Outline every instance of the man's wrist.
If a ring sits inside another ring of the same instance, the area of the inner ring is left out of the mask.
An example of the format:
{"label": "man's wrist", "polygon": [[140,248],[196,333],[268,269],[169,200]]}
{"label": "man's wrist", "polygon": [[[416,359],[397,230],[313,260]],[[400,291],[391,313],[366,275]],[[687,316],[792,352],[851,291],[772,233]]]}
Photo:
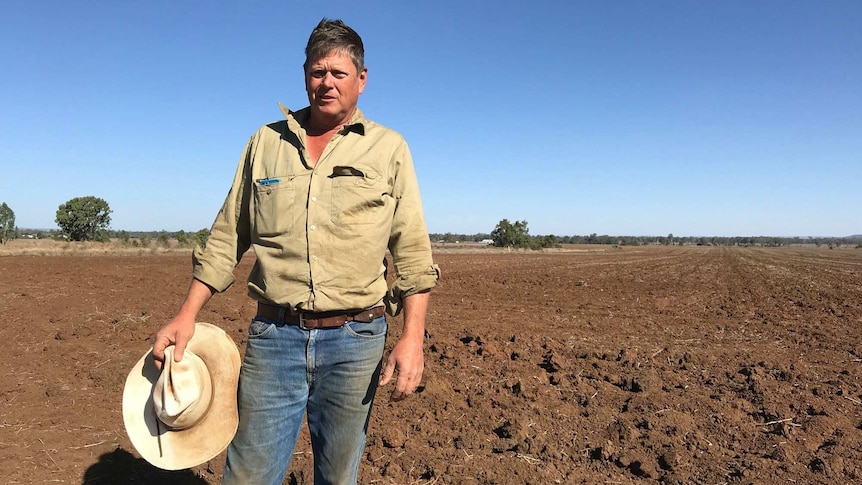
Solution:
{"label": "man's wrist", "polygon": [[424,326],[416,326],[408,327],[406,324],[400,339],[408,342],[423,343],[425,334],[424,330]]}

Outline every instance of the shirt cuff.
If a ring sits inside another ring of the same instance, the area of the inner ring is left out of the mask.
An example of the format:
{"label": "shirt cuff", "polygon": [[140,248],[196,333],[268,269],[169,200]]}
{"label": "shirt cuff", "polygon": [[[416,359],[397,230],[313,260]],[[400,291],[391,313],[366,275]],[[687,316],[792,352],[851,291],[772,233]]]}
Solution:
{"label": "shirt cuff", "polygon": [[204,252],[198,246],[193,252],[192,256],[193,268],[192,274],[194,278],[209,286],[219,293],[223,292],[229,288],[235,281],[235,277],[232,271],[220,271],[207,263]]}
{"label": "shirt cuff", "polygon": [[403,308],[403,300],[407,297],[433,288],[437,283],[440,277],[440,270],[438,264],[434,264],[424,269],[416,271],[406,271],[400,274],[384,299],[386,310],[391,316],[397,316]]}

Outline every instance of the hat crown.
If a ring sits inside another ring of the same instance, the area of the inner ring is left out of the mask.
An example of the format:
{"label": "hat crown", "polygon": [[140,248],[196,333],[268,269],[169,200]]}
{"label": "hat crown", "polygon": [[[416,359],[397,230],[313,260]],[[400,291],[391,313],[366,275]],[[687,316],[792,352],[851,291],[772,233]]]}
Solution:
{"label": "hat crown", "polygon": [[153,389],[153,402],[156,415],[161,422],[170,429],[176,430],[185,429],[193,426],[205,416],[210,406],[213,392],[211,376],[205,363],[200,357],[187,349],[181,362],[174,362],[174,347],[170,346],[165,351],[165,357],[163,369]]}

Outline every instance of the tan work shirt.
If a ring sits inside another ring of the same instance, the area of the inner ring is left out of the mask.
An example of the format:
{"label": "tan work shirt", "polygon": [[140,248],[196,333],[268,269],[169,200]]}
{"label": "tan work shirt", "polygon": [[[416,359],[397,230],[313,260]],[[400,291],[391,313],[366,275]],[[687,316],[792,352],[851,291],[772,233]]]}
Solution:
{"label": "tan work shirt", "polygon": [[[404,297],[434,287],[440,274],[433,260],[410,150],[401,135],[368,119],[357,109],[351,119],[327,144],[316,165],[311,165],[306,147],[306,134],[300,123],[310,115],[307,107],[297,112],[286,112],[287,119],[266,125],[251,137],[241,158],[231,189],[213,225],[205,250],[196,249],[193,256],[193,276],[221,293],[234,282],[233,270],[249,247],[253,248],[257,260],[248,279],[249,296],[260,301],[310,311],[329,311],[363,309],[378,305],[385,300],[398,303]],[[387,247],[392,255],[396,280],[388,299],[384,263]]]}

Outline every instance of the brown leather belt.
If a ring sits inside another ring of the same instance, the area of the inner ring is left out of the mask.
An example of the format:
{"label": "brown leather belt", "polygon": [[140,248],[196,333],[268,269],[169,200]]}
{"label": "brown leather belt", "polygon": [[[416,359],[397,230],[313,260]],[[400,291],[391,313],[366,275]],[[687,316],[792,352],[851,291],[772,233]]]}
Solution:
{"label": "brown leather belt", "polygon": [[286,324],[297,325],[301,328],[306,329],[334,328],[343,326],[347,322],[353,321],[369,323],[385,314],[384,306],[379,306],[364,310],[347,312],[342,311],[322,312],[298,312],[293,309],[285,307],[271,305],[258,301],[257,315],[268,320],[274,320],[279,324]]}

